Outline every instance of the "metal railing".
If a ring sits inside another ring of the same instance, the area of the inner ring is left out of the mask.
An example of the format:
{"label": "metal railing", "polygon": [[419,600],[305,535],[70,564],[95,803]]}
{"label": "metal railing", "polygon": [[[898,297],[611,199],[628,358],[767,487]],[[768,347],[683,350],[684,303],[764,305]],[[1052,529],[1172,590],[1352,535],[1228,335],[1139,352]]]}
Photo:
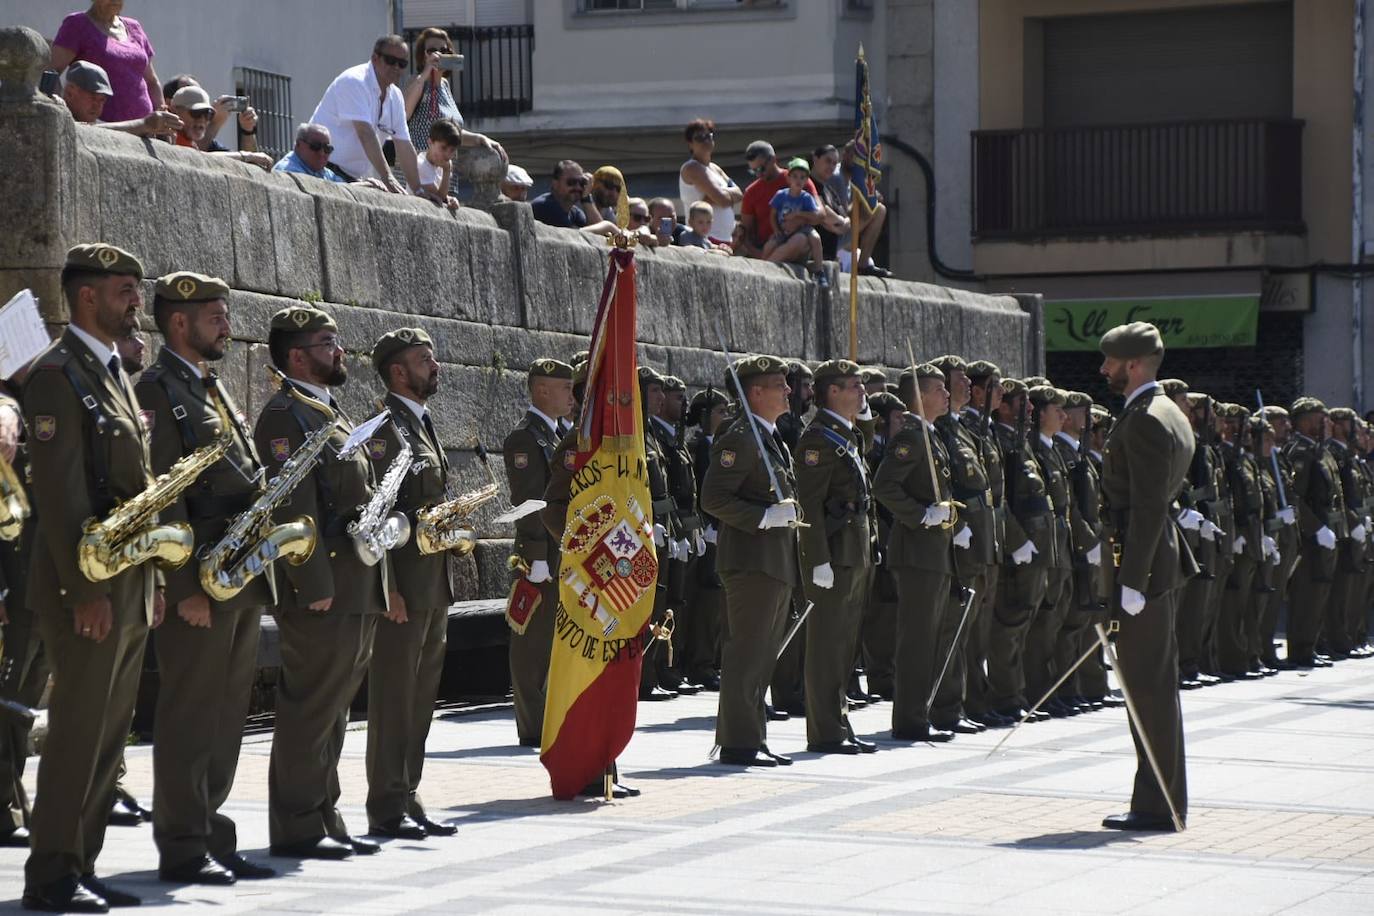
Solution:
{"label": "metal railing", "polygon": [[[444,27],[456,52],[464,57],[463,71],[452,74],[454,93],[464,120],[472,126],[484,118],[516,115],[531,110],[533,104],[532,57],[534,46],[534,30],[532,24],[502,26],[474,27],[452,25]],[[409,29],[404,36],[412,45],[421,30]]]}
{"label": "metal railing", "polygon": [[1216,120],[1074,128],[977,131],[972,134],[973,177],[973,234],[979,238],[1017,238],[1080,234],[1142,234],[1205,230],[1302,231],[1302,121],[1289,119]]}
{"label": "metal railing", "polygon": [[249,97],[249,102],[258,114],[257,139],[258,150],[278,159],[293,149],[296,124],[292,118],[291,80],[289,76],[247,67],[237,67],[232,71],[238,94]]}

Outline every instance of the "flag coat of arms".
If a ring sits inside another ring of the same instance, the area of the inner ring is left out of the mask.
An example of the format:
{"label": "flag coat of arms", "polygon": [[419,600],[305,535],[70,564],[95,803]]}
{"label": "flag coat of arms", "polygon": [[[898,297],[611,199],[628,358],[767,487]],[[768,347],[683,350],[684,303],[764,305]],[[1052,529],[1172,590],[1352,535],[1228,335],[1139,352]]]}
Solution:
{"label": "flag coat of arms", "polygon": [[651,615],[658,567],[651,516],[635,344],[637,317],[633,252],[614,249],[594,328],[576,450],[568,452],[573,472],[562,549],[559,596],[543,726],[541,761],[548,772],[554,797],[572,799],[587,785],[600,779],[628,743],[634,729],[644,636]]}

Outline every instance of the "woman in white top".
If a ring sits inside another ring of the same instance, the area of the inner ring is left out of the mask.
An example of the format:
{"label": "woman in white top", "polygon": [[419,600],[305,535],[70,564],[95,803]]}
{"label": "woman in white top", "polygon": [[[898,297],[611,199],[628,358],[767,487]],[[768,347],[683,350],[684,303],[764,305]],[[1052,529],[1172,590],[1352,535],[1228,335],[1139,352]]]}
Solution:
{"label": "woman in white top", "polygon": [[679,175],[679,195],[688,209],[695,201],[704,200],[713,207],[713,216],[710,237],[713,242],[727,244],[731,242],[735,225],[735,207],[742,200],[743,192],[721,167],[711,161],[715,143],[714,122],[708,119],[698,118],[687,125],[684,134],[690,148],[690,158],[682,165]]}

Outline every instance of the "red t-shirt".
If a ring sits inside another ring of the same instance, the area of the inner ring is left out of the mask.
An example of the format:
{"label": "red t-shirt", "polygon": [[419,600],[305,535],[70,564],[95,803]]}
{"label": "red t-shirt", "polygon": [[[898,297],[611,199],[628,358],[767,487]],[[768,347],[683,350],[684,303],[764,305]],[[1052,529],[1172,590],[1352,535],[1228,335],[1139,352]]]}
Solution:
{"label": "red t-shirt", "polygon": [[[787,188],[787,174],[784,170],[774,179],[757,178],[746,188],[741,204],[741,215],[751,215],[754,223],[754,244],[761,246],[768,240],[772,233],[771,224],[771,200],[777,191]],[[818,201],[822,200],[813,182],[808,178],[804,189]]]}

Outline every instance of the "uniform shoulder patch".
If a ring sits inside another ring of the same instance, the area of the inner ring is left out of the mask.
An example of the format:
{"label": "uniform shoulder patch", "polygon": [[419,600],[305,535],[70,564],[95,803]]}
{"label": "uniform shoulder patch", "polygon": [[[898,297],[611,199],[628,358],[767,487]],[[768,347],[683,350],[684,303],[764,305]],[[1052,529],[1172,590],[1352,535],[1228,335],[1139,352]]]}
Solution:
{"label": "uniform shoulder patch", "polygon": [[275,460],[284,462],[289,459],[291,452],[289,438],[284,437],[282,438],[275,438],[270,441],[270,447],[272,456]]}
{"label": "uniform shoulder patch", "polygon": [[729,468],[733,467],[736,461],[737,455],[734,450],[727,449],[723,449],[720,454],[720,466],[724,468]]}
{"label": "uniform shoulder patch", "polygon": [[818,466],[820,459],[820,454],[819,450],[813,449],[805,449],[803,456],[804,464],[808,466]]}
{"label": "uniform shoulder patch", "polygon": [[524,469],[528,467],[528,454],[525,452],[514,452],[512,458],[513,466],[518,469]]}
{"label": "uniform shoulder patch", "polygon": [[899,443],[894,448],[894,456],[900,460],[909,460],[912,455],[912,449],[910,445],[905,443]]}
{"label": "uniform shoulder patch", "polygon": [[383,458],[387,452],[387,443],[385,439],[379,438],[373,438],[368,441],[368,453],[370,458],[377,459]]}
{"label": "uniform shoulder patch", "polygon": [[50,441],[56,436],[56,417],[52,415],[37,415],[34,419],[34,430],[35,438],[39,441]]}
{"label": "uniform shoulder patch", "polygon": [[575,470],[576,467],[577,457],[576,453],[570,449],[563,454],[563,465],[566,470]]}

